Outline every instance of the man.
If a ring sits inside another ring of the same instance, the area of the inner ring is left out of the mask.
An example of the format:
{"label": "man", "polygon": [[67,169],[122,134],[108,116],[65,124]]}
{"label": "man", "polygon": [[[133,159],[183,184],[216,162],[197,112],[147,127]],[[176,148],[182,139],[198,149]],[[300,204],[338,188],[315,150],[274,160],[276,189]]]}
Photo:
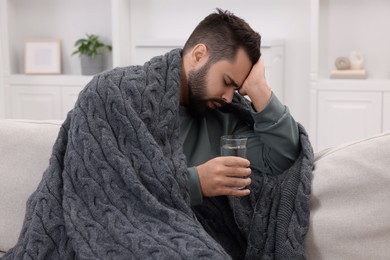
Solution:
{"label": "man", "polygon": [[[241,237],[240,230],[229,224],[237,221],[225,211],[229,202],[217,196],[248,196],[251,191],[251,168],[254,175],[264,175],[277,176],[290,167],[299,156],[300,148],[298,126],[286,107],[282,105],[270,89],[265,79],[263,59],[260,54],[260,36],[243,20],[230,13],[219,10],[208,16],[197,26],[185,44],[182,55],[183,59],[183,68],[181,77],[180,108],[180,135],[189,168],[191,201],[198,218],[204,227],[224,248],[235,259],[241,259],[248,255],[248,244],[245,237]],[[247,160],[239,157],[221,157],[219,147],[220,136],[234,134],[248,137]],[[251,101],[250,111],[251,123],[244,119],[232,107],[229,111],[223,110],[224,106],[230,106],[235,92],[249,97]],[[247,187],[242,190],[235,187]],[[203,204],[203,197],[208,198]],[[218,219],[214,223],[211,219]],[[230,240],[225,237],[235,238]],[[230,226],[227,230],[224,226]]]}
{"label": "man", "polygon": [[[192,205],[200,204],[202,196],[217,196],[221,195],[244,196],[250,193],[249,188],[241,190],[233,188],[243,186],[249,187],[251,178],[236,178],[232,176],[250,176],[249,164],[265,174],[279,174],[288,168],[297,158],[300,150],[298,128],[296,123],[289,113],[287,108],[282,105],[272,93],[265,80],[263,60],[260,56],[260,35],[252,30],[243,19],[218,9],[218,13],[212,14],[205,18],[196,28],[185,45],[183,51],[183,66],[180,97],[181,111],[181,137],[189,166],[197,166],[189,168],[191,184]],[[228,134],[238,134],[249,137],[248,152],[248,159],[219,157],[219,137]],[[224,105],[231,103],[236,90],[242,95],[248,95],[252,102],[252,114],[254,125],[248,125],[231,113],[224,113],[217,110]]]}
{"label": "man", "polygon": [[[143,65],[118,68],[96,75],[80,94],[78,100],[62,126],[52,152],[50,163],[37,189],[29,198],[24,224],[17,244],[5,254],[4,259],[177,259],[251,259],[255,258],[300,259],[304,257],[304,238],[308,225],[308,200],[310,193],[310,180],[312,152],[307,136],[269,89],[264,78],[263,62],[260,56],[260,37],[241,19],[228,12],[219,11],[205,18],[190,37],[183,50],[175,49],[162,56],[154,57]],[[248,154],[249,161],[244,158],[219,156],[219,137],[226,133],[238,133],[249,137]],[[248,95],[252,102],[250,106],[241,95]],[[242,190],[233,189],[236,186],[248,186]],[[252,178],[234,178],[248,175]]]}

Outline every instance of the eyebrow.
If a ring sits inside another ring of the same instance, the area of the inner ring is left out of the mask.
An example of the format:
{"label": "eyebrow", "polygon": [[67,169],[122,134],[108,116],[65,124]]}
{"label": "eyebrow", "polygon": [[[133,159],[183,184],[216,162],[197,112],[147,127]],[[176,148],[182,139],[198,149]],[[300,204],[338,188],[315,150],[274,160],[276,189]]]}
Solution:
{"label": "eyebrow", "polygon": [[225,76],[230,80],[230,81],[233,86],[234,84],[235,89],[238,90],[241,86],[228,75]]}

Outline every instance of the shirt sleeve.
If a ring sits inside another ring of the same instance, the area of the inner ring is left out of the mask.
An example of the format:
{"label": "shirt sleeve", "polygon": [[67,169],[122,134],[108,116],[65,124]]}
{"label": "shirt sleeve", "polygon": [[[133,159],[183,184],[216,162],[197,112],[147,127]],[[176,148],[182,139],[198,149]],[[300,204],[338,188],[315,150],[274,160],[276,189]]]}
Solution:
{"label": "shirt sleeve", "polygon": [[190,196],[190,200],[191,206],[195,206],[201,204],[203,201],[203,196],[201,190],[198,173],[196,167],[190,167],[189,169],[188,167],[189,177]]}
{"label": "shirt sleeve", "polygon": [[234,134],[240,134],[248,136],[247,151],[247,158],[251,161],[251,165],[261,171],[272,174],[278,174],[289,168],[299,156],[300,151],[299,132],[297,123],[291,115],[288,108],[280,102],[276,95],[272,94],[272,96],[266,107],[262,111],[257,112],[252,108],[251,113],[254,120],[253,129],[243,128],[237,130]]}

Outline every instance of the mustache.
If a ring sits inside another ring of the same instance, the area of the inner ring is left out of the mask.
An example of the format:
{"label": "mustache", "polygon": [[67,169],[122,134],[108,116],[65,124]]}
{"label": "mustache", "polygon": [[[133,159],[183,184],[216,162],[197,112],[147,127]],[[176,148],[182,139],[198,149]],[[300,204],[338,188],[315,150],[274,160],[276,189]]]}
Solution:
{"label": "mustache", "polygon": [[220,104],[222,106],[224,106],[228,104],[224,99],[219,99],[213,98],[211,99],[205,99],[203,100],[205,103],[210,101],[212,102],[216,102]]}

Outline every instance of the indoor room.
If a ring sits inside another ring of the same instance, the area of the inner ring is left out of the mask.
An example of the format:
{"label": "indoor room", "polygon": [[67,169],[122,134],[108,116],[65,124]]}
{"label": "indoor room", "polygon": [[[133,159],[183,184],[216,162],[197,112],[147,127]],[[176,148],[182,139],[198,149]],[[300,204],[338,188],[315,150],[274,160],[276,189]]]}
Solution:
{"label": "indoor room", "polygon": [[[28,258],[65,259],[66,258],[195,259],[386,259],[390,254],[390,33],[384,27],[390,21],[390,0],[0,0],[0,257],[6,259]],[[245,136],[245,154],[240,159],[239,173],[224,173],[223,176],[230,184],[222,184],[207,178],[227,164],[230,168],[234,158],[224,164],[221,136]],[[195,29],[205,17],[222,11],[244,20],[229,43],[229,36],[216,28],[222,24],[209,25],[207,34],[192,38]],[[229,231],[213,230],[210,205],[222,205],[213,217],[220,220],[222,215],[228,214],[222,225],[229,225]],[[226,51],[237,44],[238,52],[229,59]],[[252,38],[262,37],[253,50],[248,49]],[[215,53],[222,53],[223,58],[214,60]]]}

